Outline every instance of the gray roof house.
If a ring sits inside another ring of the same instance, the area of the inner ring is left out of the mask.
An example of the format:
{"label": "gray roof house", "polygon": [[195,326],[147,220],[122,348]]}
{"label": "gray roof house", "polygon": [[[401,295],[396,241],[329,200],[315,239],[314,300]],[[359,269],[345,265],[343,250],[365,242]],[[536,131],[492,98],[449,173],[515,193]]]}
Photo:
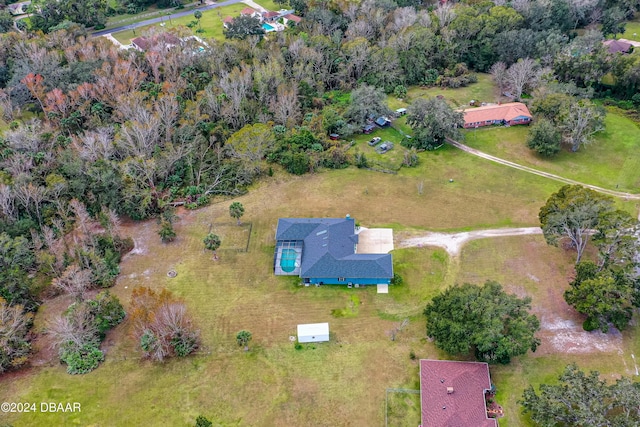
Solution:
{"label": "gray roof house", "polygon": [[363,285],[370,284],[389,284],[393,276],[392,254],[357,254],[358,236],[353,218],[348,216],[344,218],[279,218],[276,234],[276,245],[274,257],[274,274],[279,275],[293,275],[301,277],[305,283],[318,285],[329,284]]}

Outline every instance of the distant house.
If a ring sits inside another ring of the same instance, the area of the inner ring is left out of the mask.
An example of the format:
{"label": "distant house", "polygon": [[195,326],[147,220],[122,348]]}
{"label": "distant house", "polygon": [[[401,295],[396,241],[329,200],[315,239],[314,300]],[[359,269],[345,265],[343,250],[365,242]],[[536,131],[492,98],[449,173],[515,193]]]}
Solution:
{"label": "distant house", "polygon": [[276,244],[274,256],[274,274],[298,276],[307,284],[336,284],[354,286],[376,284],[389,284],[393,276],[392,258],[391,254],[356,254],[358,239],[354,219],[348,216],[344,218],[279,218],[276,233]]}
{"label": "distant house", "polygon": [[302,18],[298,16],[291,13],[284,15],[283,16],[285,25],[286,24],[290,23],[288,22],[290,21],[294,22],[296,25],[300,23],[302,20]]}
{"label": "distant house", "polygon": [[607,40],[602,43],[607,49],[609,53],[620,53],[625,54],[629,53],[633,50],[633,46],[629,43],[621,40]]}
{"label": "distant house", "polygon": [[485,106],[463,110],[458,110],[464,113],[464,128],[472,128],[500,124],[511,125],[528,124],[532,121],[532,116],[525,104],[517,102],[502,104]]}
{"label": "distant house", "polygon": [[262,13],[263,20],[266,22],[273,22],[279,18],[281,16],[279,12],[272,11],[268,11]]}
{"label": "distant house", "polygon": [[228,28],[229,24],[233,23],[234,18],[230,16],[228,16],[223,19],[223,24],[224,28]]}
{"label": "distant house", "polygon": [[380,117],[379,117],[375,120],[375,124],[376,124],[381,127],[385,127],[390,125],[391,123],[391,122],[388,117],[382,116]]}
{"label": "distant house", "polygon": [[246,16],[250,16],[259,19],[262,23],[263,18],[262,13],[248,7],[245,7],[240,13],[241,15]]}
{"label": "distant house", "polygon": [[406,115],[407,111],[407,109],[405,108],[400,108],[396,110],[395,111],[396,115],[398,116],[402,116]]}
{"label": "distant house", "polygon": [[492,387],[487,363],[428,360],[422,359],[420,363],[421,418],[423,427],[498,427],[497,420],[488,417],[485,394],[490,391]]}
{"label": "distant house", "polygon": [[181,43],[181,39],[177,37],[172,34],[166,32],[150,37],[143,37],[143,36],[132,39],[131,43],[134,48],[141,51],[147,51],[151,49],[162,50],[167,50]]}

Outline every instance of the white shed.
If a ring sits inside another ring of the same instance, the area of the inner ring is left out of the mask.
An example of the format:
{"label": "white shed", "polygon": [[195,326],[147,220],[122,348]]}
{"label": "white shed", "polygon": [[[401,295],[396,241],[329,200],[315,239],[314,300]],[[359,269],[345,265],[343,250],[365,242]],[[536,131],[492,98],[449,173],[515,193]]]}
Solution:
{"label": "white shed", "polygon": [[316,323],[314,324],[301,324],[297,326],[298,342],[301,343],[318,342],[322,342],[329,341],[329,323]]}

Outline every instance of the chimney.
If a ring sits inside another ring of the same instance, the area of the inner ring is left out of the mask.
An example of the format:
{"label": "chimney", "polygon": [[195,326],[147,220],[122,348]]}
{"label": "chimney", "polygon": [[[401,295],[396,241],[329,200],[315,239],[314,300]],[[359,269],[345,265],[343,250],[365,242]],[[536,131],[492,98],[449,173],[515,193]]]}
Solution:
{"label": "chimney", "polygon": [[454,390],[454,388],[452,387],[447,387],[447,394],[453,394]]}

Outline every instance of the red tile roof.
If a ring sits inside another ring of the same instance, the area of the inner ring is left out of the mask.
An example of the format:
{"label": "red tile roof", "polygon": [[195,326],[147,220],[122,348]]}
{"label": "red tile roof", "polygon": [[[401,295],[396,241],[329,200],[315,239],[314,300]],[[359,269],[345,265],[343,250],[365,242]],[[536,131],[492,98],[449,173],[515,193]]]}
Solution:
{"label": "red tile roof", "polygon": [[150,40],[145,37],[140,36],[142,37],[138,37],[131,40],[131,43],[137,47],[142,50],[146,50],[148,49],[150,45]]}
{"label": "red tile roof", "polygon": [[498,427],[497,421],[487,417],[485,398],[485,391],[491,387],[488,365],[485,363],[430,360],[420,360],[420,383],[421,397],[422,427]]}
{"label": "red tile roof", "polygon": [[273,11],[268,11],[270,12],[264,12],[263,15],[266,18],[272,18],[280,16],[281,15],[277,12]]}
{"label": "red tile roof", "polygon": [[463,111],[465,124],[484,122],[490,120],[502,120],[509,121],[521,116],[532,118],[532,116],[525,104],[517,102],[509,103],[496,105],[492,105],[474,108],[474,106]]}
{"label": "red tile roof", "polygon": [[618,40],[608,40],[603,42],[603,43],[607,48],[610,53],[628,53],[632,46],[630,43],[625,42]]}
{"label": "red tile roof", "polygon": [[293,21],[296,23],[300,23],[302,19],[302,18],[297,16],[297,15],[291,14],[283,15],[285,16],[283,17],[287,19]]}
{"label": "red tile roof", "polygon": [[229,23],[233,22],[234,18],[230,16],[228,16],[223,19],[223,23]]}
{"label": "red tile roof", "polygon": [[253,9],[248,7],[241,10],[243,11],[239,12],[243,15],[251,15],[255,13],[256,11]]}

